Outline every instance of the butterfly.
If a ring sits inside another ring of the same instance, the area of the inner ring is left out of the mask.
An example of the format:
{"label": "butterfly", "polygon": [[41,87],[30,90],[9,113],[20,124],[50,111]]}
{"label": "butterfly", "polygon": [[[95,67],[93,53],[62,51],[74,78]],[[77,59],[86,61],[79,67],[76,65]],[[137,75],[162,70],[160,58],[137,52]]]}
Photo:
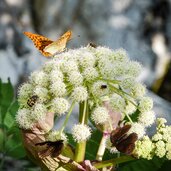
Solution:
{"label": "butterfly", "polygon": [[42,146],[45,148],[39,152],[40,157],[42,158],[50,156],[50,157],[54,158],[58,156],[60,154],[61,154],[62,151],[64,146],[63,140],[60,140],[56,141],[52,142],[54,141],[45,141],[40,143],[34,144],[37,146]]}
{"label": "butterfly", "polygon": [[137,141],[138,137],[136,133],[132,133],[128,135],[127,134],[131,127],[131,125],[124,125],[126,126],[116,128],[116,129],[111,132],[110,138],[112,145],[116,147],[117,150],[121,152],[129,155],[132,154],[133,151],[135,147],[135,142]]}
{"label": "butterfly", "polygon": [[27,102],[28,106],[33,107],[37,101],[39,97],[36,95],[34,95],[30,97]]}
{"label": "butterfly", "polygon": [[38,34],[34,34],[30,32],[23,32],[26,36],[32,40],[35,46],[43,55],[47,57],[52,56],[56,54],[64,51],[67,43],[71,38],[72,36],[72,31],[69,30],[63,34],[58,40],[54,41],[51,40],[43,36]]}

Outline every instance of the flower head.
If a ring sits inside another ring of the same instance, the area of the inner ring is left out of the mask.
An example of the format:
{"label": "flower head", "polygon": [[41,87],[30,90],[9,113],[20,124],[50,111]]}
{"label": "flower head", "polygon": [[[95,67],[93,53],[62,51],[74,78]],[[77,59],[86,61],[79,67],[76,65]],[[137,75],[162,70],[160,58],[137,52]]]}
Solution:
{"label": "flower head", "polygon": [[63,83],[65,82],[63,82],[59,80],[57,81],[56,82],[51,84],[50,89],[50,91],[54,97],[60,97],[64,96],[67,91],[66,89],[66,85]]}
{"label": "flower head", "polygon": [[86,140],[90,138],[91,134],[91,129],[86,125],[81,124],[77,124],[76,126],[75,124],[72,130],[72,135],[75,141],[77,142],[81,142]]}
{"label": "flower head", "polygon": [[129,130],[129,134],[132,133],[136,133],[137,134],[139,139],[143,137],[145,134],[145,129],[143,125],[139,123],[135,122],[131,124],[131,129]]}
{"label": "flower head", "polygon": [[86,88],[82,86],[78,87],[76,87],[73,91],[71,95],[72,99],[77,102],[81,102],[87,100],[88,96],[88,93]]}
{"label": "flower head", "polygon": [[111,108],[115,111],[118,111],[123,112],[125,108],[126,104],[124,98],[123,99],[120,95],[116,94],[113,94],[110,100],[110,104]]}
{"label": "flower head", "polygon": [[73,73],[72,71],[68,77],[69,82],[73,85],[75,86],[79,86],[83,84],[83,77],[81,73],[77,71],[73,71]]}
{"label": "flower head", "polygon": [[147,112],[151,110],[153,106],[153,100],[149,97],[144,97],[140,100],[138,108],[141,112]]}
{"label": "flower head", "polygon": [[42,104],[36,103],[31,111],[30,116],[32,119],[33,117],[33,120],[37,121],[44,120],[46,116],[47,112],[47,111],[46,107]]}
{"label": "flower head", "polygon": [[154,123],[155,119],[155,116],[154,111],[149,111],[147,112],[141,113],[138,119],[139,122],[146,127],[150,126]]}
{"label": "flower head", "polygon": [[30,78],[30,82],[34,85],[38,85],[43,87],[47,87],[49,82],[48,76],[45,72],[41,71],[35,71],[31,74]]}
{"label": "flower head", "polygon": [[28,129],[32,128],[33,124],[34,124],[33,120],[30,116],[30,112],[31,113],[29,109],[28,109],[22,108],[24,109],[19,109],[17,114],[16,117],[16,122],[20,125],[18,126],[24,129]]}
{"label": "flower head", "polygon": [[104,107],[99,107],[95,108],[91,116],[92,120],[97,124],[101,124],[107,121],[109,118],[108,110]]}
{"label": "flower head", "polygon": [[69,102],[65,99],[63,98],[55,98],[52,102],[51,111],[52,111],[58,114],[59,115],[65,114],[65,112],[67,112],[70,106]]}

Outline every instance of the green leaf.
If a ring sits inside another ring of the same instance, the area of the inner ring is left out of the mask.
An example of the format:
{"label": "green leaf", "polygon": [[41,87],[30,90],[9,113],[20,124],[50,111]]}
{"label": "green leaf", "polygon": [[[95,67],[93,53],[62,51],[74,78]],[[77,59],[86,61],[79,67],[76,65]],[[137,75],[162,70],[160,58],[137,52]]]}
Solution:
{"label": "green leaf", "polygon": [[132,114],[130,116],[133,122],[137,122],[138,121],[138,117],[140,113],[140,112],[141,111],[137,110]]}
{"label": "green leaf", "polygon": [[5,116],[6,113],[9,107],[13,100],[14,93],[12,85],[9,79],[8,78],[8,83],[2,83],[1,79],[0,82],[0,106],[1,112],[0,110],[1,116],[1,120],[4,120]]}
{"label": "green leaf", "polygon": [[11,128],[15,123],[15,116],[17,111],[19,107],[18,102],[16,101],[14,101],[10,106],[7,113],[6,114],[4,120],[4,124],[9,128]]}
{"label": "green leaf", "polygon": [[125,164],[120,165],[119,169],[117,170],[120,171],[158,171],[158,169],[160,169],[165,160],[164,159],[160,159],[160,158],[155,157],[151,160],[140,159],[135,161],[125,163]]}
{"label": "green leaf", "polygon": [[68,157],[73,160],[74,158],[74,151],[72,147],[73,146],[67,145],[63,148],[65,149],[62,151],[62,155]]}
{"label": "green leaf", "polygon": [[17,128],[15,128],[15,133],[10,135],[11,136],[6,137],[8,138],[6,144],[5,143],[5,148],[7,155],[12,156],[10,157],[18,158],[16,159],[24,157],[26,154],[24,148],[22,144],[22,140],[20,130]]}

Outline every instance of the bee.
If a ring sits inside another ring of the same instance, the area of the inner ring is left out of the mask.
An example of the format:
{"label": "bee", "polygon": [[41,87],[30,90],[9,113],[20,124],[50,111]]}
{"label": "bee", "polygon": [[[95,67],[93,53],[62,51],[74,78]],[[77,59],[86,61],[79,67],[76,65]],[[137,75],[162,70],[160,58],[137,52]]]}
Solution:
{"label": "bee", "polygon": [[47,157],[49,156],[53,158],[57,157],[60,153],[61,155],[62,149],[63,151],[64,145],[63,140],[58,140],[54,142],[52,141],[46,141],[35,144],[37,146],[42,146],[43,148],[44,149],[40,151],[39,154],[41,158]]}
{"label": "bee", "polygon": [[39,97],[36,95],[34,95],[30,97],[27,102],[28,106],[33,107],[37,101]]}
{"label": "bee", "polygon": [[135,142],[137,141],[138,137],[139,136],[135,133],[132,133],[128,135],[127,134],[129,130],[131,127],[131,125],[124,125],[126,126],[116,128],[116,129],[111,132],[110,138],[112,145],[116,147],[117,150],[121,152],[126,154],[131,155],[135,147]]}
{"label": "bee", "polygon": [[103,84],[105,85],[101,85],[101,89],[106,89],[107,87],[107,85]]}

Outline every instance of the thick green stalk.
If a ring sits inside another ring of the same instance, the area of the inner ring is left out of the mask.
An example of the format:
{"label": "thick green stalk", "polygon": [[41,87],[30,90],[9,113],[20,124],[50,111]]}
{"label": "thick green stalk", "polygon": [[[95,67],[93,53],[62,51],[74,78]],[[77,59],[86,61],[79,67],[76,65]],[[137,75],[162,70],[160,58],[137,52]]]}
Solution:
{"label": "thick green stalk", "polygon": [[[77,142],[75,152],[75,156],[74,160],[77,162],[81,162],[84,161],[86,146],[86,141],[83,141],[78,143]],[[84,103],[80,103],[79,112],[79,123],[83,124],[87,124],[88,122],[88,114],[87,105],[87,101],[82,102]]]}
{"label": "thick green stalk", "polygon": [[109,160],[104,161],[93,164],[93,166],[94,166],[98,169],[104,168],[105,167],[116,166],[118,164],[134,160],[135,160],[137,159],[130,156],[121,156],[123,157],[116,158]]}

